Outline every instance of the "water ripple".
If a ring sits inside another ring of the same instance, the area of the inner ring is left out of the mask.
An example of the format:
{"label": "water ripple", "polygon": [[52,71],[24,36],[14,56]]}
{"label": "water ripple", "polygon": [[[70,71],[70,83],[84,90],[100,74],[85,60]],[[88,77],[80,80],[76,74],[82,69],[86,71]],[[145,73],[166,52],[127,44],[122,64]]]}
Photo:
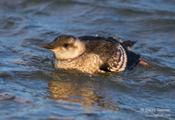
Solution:
{"label": "water ripple", "polygon": [[[0,64],[0,101],[1,119],[92,119],[141,119],[145,120],[150,119],[175,119],[174,113],[175,105],[174,99],[175,75],[175,45],[174,41],[175,35],[175,5],[173,0],[166,1],[160,0],[102,0],[104,1],[91,0],[87,1],[83,0],[54,0],[50,1],[44,0],[20,0],[16,1],[8,0],[0,0],[0,55],[1,59]],[[65,71],[61,70],[55,71],[52,65],[52,53],[42,48],[42,44],[52,41],[58,34],[71,34],[79,36],[84,35],[94,35],[98,34],[104,36],[114,36],[118,35],[126,39],[137,41],[133,49],[149,61],[152,66],[151,68],[146,68],[139,66],[132,70],[119,74],[108,74],[95,76],[91,76],[74,71]],[[159,110],[168,110],[168,112],[162,112]],[[31,102],[29,105],[27,101]]]}

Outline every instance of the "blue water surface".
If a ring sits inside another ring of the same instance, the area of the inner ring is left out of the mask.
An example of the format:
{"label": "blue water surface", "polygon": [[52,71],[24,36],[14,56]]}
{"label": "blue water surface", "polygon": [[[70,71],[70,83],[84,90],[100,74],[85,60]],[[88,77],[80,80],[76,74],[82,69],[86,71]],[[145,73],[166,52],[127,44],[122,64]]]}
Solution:
{"label": "blue water surface", "polygon": [[[29,120],[33,119],[40,120],[131,120],[175,120],[175,0],[82,0],[15,0],[1,0],[0,3],[0,120]],[[90,76],[74,72],[58,71],[54,70],[51,62],[52,58],[52,53],[42,48],[41,45],[50,41],[60,34],[71,34],[77,36],[88,35],[115,36],[119,36],[127,40],[133,40],[137,42],[133,49],[136,52],[140,54],[152,64],[152,68],[144,68],[140,66],[131,71],[127,71],[121,74]]]}

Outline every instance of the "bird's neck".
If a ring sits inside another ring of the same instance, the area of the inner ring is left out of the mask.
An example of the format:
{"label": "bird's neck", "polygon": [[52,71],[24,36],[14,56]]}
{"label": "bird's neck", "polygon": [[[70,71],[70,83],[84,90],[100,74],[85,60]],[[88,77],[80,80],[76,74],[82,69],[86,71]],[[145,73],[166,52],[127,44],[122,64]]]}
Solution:
{"label": "bird's neck", "polygon": [[60,59],[62,60],[55,58],[54,59],[54,64],[55,68],[61,68],[65,69],[70,68],[76,68],[77,65],[79,65],[81,56],[82,56],[86,53],[85,52],[80,55],[74,58],[66,59]]}

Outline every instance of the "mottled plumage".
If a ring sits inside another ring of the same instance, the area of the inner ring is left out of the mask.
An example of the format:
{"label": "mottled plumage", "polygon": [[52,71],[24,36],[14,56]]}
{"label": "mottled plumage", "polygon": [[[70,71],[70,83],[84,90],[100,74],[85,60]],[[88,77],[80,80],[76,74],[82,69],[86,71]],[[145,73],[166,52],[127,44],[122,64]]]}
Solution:
{"label": "mottled plumage", "polygon": [[138,55],[128,49],[135,43],[131,41],[120,42],[122,41],[118,38],[109,37],[109,38],[102,37],[86,36],[76,37],[69,35],[62,35],[58,37],[54,40],[54,41],[44,46],[44,47],[53,51],[55,56],[54,63],[55,68],[70,69],[75,69],[84,72],[92,74],[94,73],[105,72],[119,72],[123,71],[127,69],[131,69],[140,62],[140,55]]}

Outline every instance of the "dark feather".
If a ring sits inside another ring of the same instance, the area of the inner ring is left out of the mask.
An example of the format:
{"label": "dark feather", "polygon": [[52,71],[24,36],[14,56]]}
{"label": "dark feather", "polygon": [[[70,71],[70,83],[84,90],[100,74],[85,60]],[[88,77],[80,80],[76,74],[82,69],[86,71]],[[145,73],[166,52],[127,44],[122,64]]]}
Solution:
{"label": "dark feather", "polygon": [[105,38],[104,37],[94,36],[80,36],[79,39],[82,40],[104,40]]}
{"label": "dark feather", "polygon": [[105,63],[100,66],[100,70],[107,72],[112,72],[108,69],[109,67],[110,66],[106,63]]}
{"label": "dark feather", "polygon": [[128,41],[124,41],[121,43],[124,47],[128,48],[129,46],[131,48],[136,42],[137,41],[126,40]]}
{"label": "dark feather", "polygon": [[140,59],[140,55],[137,54],[131,51],[127,50],[126,49],[127,55],[128,62],[127,60],[128,64],[127,62],[127,69],[130,70],[132,69],[139,63]]}

